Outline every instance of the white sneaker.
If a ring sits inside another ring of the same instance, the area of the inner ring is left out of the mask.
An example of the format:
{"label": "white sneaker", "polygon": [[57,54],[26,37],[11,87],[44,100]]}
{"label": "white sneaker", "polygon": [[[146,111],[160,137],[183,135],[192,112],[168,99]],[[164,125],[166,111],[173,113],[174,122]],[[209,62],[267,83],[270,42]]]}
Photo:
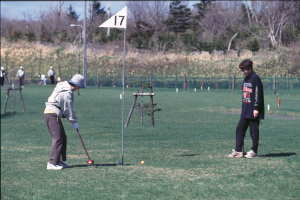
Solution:
{"label": "white sneaker", "polygon": [[252,150],[251,150],[247,152],[245,156],[247,158],[253,158],[257,156],[257,154]]}
{"label": "white sneaker", "polygon": [[63,168],[63,166],[59,165],[55,165],[48,162],[47,165],[47,170],[62,170]]}
{"label": "white sneaker", "polygon": [[230,158],[242,158],[244,156],[243,153],[244,152],[238,152],[234,149],[232,149],[232,153],[231,153],[227,156]]}
{"label": "white sneaker", "polygon": [[66,162],[60,161],[59,164],[61,166],[64,168],[69,168],[70,167]]}

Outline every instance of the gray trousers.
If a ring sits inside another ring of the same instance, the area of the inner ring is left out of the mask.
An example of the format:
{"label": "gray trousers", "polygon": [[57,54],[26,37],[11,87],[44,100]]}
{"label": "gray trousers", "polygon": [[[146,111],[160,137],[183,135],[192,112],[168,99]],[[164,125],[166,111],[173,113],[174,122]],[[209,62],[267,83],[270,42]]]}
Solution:
{"label": "gray trousers", "polygon": [[44,114],[44,118],[50,135],[52,139],[51,149],[49,157],[49,162],[53,164],[57,164],[61,161],[66,161],[66,152],[67,138],[61,119],[55,114]]}

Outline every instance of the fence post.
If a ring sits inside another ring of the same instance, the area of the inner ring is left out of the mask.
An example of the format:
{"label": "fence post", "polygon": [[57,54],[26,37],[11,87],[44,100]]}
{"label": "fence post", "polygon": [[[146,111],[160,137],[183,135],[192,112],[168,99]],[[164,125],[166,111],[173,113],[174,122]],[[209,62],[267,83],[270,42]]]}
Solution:
{"label": "fence post", "polygon": [[273,78],[273,91],[275,95],[276,92],[276,75],[274,73]]}
{"label": "fence post", "polygon": [[235,88],[235,80],[236,82],[235,78],[236,78],[234,74],[233,76],[232,81],[232,90],[236,89]]}
{"label": "fence post", "polygon": [[97,66],[97,88],[101,87],[100,86],[99,77],[99,71]]}

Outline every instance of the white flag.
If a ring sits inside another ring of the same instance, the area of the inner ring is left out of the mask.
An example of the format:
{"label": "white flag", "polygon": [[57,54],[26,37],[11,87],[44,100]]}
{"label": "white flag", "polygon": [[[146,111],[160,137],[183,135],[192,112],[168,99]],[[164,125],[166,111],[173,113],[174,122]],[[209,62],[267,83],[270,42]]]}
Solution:
{"label": "white flag", "polygon": [[127,25],[127,7],[124,7],[124,8],[111,17],[106,21],[99,26],[99,27],[112,28],[121,28],[126,29]]}

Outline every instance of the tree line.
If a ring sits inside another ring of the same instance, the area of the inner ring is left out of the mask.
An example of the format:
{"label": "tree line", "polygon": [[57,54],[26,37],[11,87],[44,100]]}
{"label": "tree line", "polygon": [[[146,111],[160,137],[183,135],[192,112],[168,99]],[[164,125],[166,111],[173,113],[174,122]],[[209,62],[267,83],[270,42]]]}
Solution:
{"label": "tree line", "polygon": [[[127,41],[133,48],[157,51],[205,51],[239,49],[249,49],[253,51],[257,51],[261,48],[265,49],[270,48],[275,49],[281,46],[287,46],[299,42],[300,38],[300,1],[221,1],[207,0],[195,1],[191,8],[186,1],[175,0],[173,1],[128,1],[127,4],[129,11],[129,15],[127,33]],[[71,27],[70,24],[82,24],[78,14],[71,5],[67,5],[68,2],[60,1],[57,6],[43,13],[36,19],[28,18],[21,20],[10,19],[1,17],[1,36],[11,41],[26,40],[31,42],[38,41],[42,43],[52,43],[54,44],[69,43],[81,44],[81,31],[80,27]],[[98,28],[99,25],[109,18],[111,14],[109,9],[102,6],[100,1],[93,0],[89,2],[87,25],[87,40],[89,45],[98,44],[105,44],[122,40],[122,31],[115,29],[108,30]]]}

